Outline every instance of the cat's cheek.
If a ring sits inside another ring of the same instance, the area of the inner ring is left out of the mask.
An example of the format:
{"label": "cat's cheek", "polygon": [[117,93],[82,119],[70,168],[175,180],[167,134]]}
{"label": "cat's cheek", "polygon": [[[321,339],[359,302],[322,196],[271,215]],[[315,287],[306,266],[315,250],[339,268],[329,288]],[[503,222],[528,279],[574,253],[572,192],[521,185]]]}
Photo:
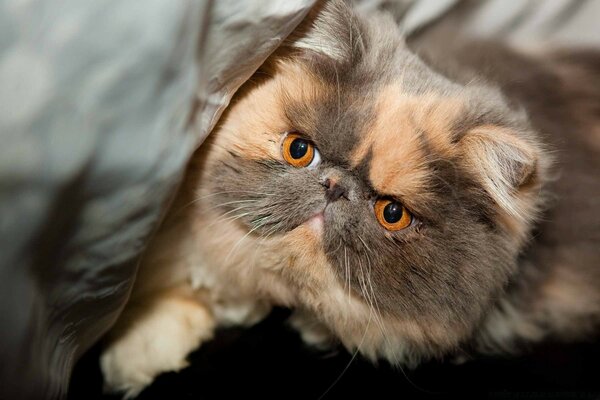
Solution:
{"label": "cat's cheek", "polygon": [[320,252],[322,255],[321,246],[321,242],[322,222],[320,216],[315,216],[286,234],[283,241],[284,245],[290,252],[295,254],[317,256]]}
{"label": "cat's cheek", "polygon": [[279,270],[283,277],[295,287],[301,291],[305,289],[324,288],[328,287],[335,279],[332,269],[323,251],[322,238],[322,234],[318,231],[316,231],[314,225],[319,225],[318,217],[316,221],[309,221],[286,233],[272,250],[284,257],[288,260],[281,265]]}

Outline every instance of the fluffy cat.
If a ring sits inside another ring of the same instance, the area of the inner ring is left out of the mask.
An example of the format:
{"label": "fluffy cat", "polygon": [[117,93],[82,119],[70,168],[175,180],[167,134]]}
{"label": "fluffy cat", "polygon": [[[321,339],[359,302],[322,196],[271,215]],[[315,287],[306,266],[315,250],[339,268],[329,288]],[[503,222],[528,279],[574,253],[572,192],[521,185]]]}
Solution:
{"label": "fluffy cat", "polygon": [[253,324],[265,316],[274,305],[294,308],[292,323],[307,342],[319,346],[337,342],[370,358],[412,366],[426,358],[515,350],[521,342],[539,341],[547,337],[572,338],[590,334],[600,322],[600,285],[597,156],[600,145],[600,97],[599,60],[580,55],[547,56],[544,63],[495,46],[444,46],[441,35],[419,38],[412,44],[427,62],[412,53],[392,19],[384,15],[363,16],[340,0],[319,6],[303,27],[242,87],[218,126],[193,159],[176,203],[144,255],[130,303],[112,333],[100,361],[107,386],[134,396],[161,372],[184,368],[186,355],[212,336],[216,327],[234,324]]}

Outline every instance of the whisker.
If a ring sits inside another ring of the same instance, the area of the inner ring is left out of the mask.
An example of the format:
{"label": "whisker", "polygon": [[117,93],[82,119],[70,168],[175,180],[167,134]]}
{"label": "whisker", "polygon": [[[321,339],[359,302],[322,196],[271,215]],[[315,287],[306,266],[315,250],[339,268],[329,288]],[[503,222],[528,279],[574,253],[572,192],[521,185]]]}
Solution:
{"label": "whisker", "polygon": [[276,194],[272,193],[269,193],[253,191],[243,190],[234,190],[232,191],[221,191],[202,196],[196,198],[195,201],[220,195],[227,194],[252,194],[260,196],[273,196]]}
{"label": "whisker", "polygon": [[370,312],[375,314],[375,320],[383,336],[385,337],[385,331],[383,328],[383,321],[379,317],[379,316],[375,310],[374,304],[375,298],[374,292],[369,292],[366,281],[365,273],[363,267],[362,262],[359,258],[359,271],[360,273],[359,278],[359,282],[361,290],[361,293],[367,302]]}
{"label": "whisker", "polygon": [[357,347],[348,363],[337,378],[335,380],[318,399],[319,400],[323,399],[331,390],[341,379],[345,374],[348,370],[356,358],[363,344],[369,329],[372,317],[372,313],[370,313],[364,332],[360,341]]}
{"label": "whisker", "polygon": [[[222,218],[222,216],[209,224],[204,228],[207,229],[213,226],[218,223],[225,222],[231,222],[239,219],[249,215],[253,214],[253,212],[245,212],[247,213],[237,214],[226,218]],[[243,207],[238,208],[241,209],[245,207]]]}
{"label": "whisker", "polygon": [[348,305],[350,305],[351,301],[351,272],[349,266],[347,255],[347,249],[345,245],[344,246],[344,257],[346,276],[347,280],[348,300]]}
{"label": "whisker", "polygon": [[238,240],[234,246],[231,249],[227,255],[224,260],[224,263],[227,263],[230,257],[235,251],[238,247],[243,241],[246,238],[255,231],[263,226],[264,225],[257,225],[257,226],[248,231],[242,238]]}
{"label": "whisker", "polygon": [[[375,297],[374,298],[377,309],[377,313],[379,313],[379,327],[388,346],[393,347],[392,343],[391,343],[384,324],[383,324],[381,312]],[[418,390],[429,394],[433,394],[435,393],[422,388],[417,385],[410,379],[405,371],[399,363],[395,367],[399,368],[404,377],[408,383]],[[370,266],[370,259],[367,253],[372,251],[366,244],[360,235],[357,235],[359,239],[362,243],[365,248],[368,262]],[[369,282],[371,291],[374,297],[374,293],[371,280],[370,271],[369,274]]]}
{"label": "whisker", "polygon": [[371,261],[369,255],[370,249],[360,235],[356,235],[361,242],[365,249],[365,255],[367,259],[368,266],[367,277],[367,281],[369,285],[369,290],[374,304],[376,309],[376,321],[378,322],[379,328],[386,342],[390,345],[389,338],[383,319],[382,315],[373,286],[372,281],[371,272],[372,274],[372,266]]}
{"label": "whisker", "polygon": [[[216,196],[227,194],[232,194],[236,195],[243,194],[254,194],[258,196],[264,196],[269,197],[275,195],[271,193],[265,193],[250,191],[221,191],[219,192],[213,193],[206,195],[197,197],[188,203],[182,206],[173,214],[179,214],[185,209],[197,203],[202,200]],[[255,201],[259,200],[258,198],[256,199],[248,199],[248,201]]]}

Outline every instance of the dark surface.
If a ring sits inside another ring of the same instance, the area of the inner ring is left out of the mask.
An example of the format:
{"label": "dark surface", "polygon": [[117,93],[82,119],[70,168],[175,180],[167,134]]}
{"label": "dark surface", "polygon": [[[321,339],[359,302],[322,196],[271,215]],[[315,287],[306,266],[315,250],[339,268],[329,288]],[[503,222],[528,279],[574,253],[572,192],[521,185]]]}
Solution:
{"label": "dark surface", "polygon": [[[265,399],[316,399],[391,398],[413,399],[418,398],[447,398],[456,393],[468,393],[470,397],[500,399],[600,399],[600,342],[571,344],[545,344],[532,349],[526,355],[509,359],[482,359],[459,365],[444,363],[428,363],[412,371],[403,371],[383,363],[377,367],[357,356],[351,363],[352,355],[342,350],[325,353],[316,352],[306,348],[295,333],[284,324],[288,311],[276,310],[267,320],[249,329],[233,329],[219,332],[216,340],[206,344],[190,356],[191,366],[179,373],[163,374],[138,399],[225,399],[232,398]],[[118,399],[118,396],[102,396],[102,381],[98,363],[99,346],[81,360],[75,369],[71,383],[69,399]]]}

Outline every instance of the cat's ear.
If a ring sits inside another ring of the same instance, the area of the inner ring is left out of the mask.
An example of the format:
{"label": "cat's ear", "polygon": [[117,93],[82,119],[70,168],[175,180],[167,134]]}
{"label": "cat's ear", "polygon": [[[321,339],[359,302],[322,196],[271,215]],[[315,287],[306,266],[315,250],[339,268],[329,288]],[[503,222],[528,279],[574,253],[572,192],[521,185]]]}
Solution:
{"label": "cat's ear", "polygon": [[468,167],[479,179],[482,186],[499,207],[503,211],[518,222],[526,223],[533,218],[538,202],[535,197],[538,193],[534,190],[539,187],[542,162],[540,147],[527,135],[517,134],[510,129],[493,126],[482,126],[472,130],[460,140],[464,150],[464,156]]}
{"label": "cat's ear", "polygon": [[287,46],[320,58],[324,58],[343,63],[356,63],[361,59],[365,52],[367,41],[366,27],[356,13],[346,1],[342,0],[323,1],[315,7],[296,32],[288,38]]}

